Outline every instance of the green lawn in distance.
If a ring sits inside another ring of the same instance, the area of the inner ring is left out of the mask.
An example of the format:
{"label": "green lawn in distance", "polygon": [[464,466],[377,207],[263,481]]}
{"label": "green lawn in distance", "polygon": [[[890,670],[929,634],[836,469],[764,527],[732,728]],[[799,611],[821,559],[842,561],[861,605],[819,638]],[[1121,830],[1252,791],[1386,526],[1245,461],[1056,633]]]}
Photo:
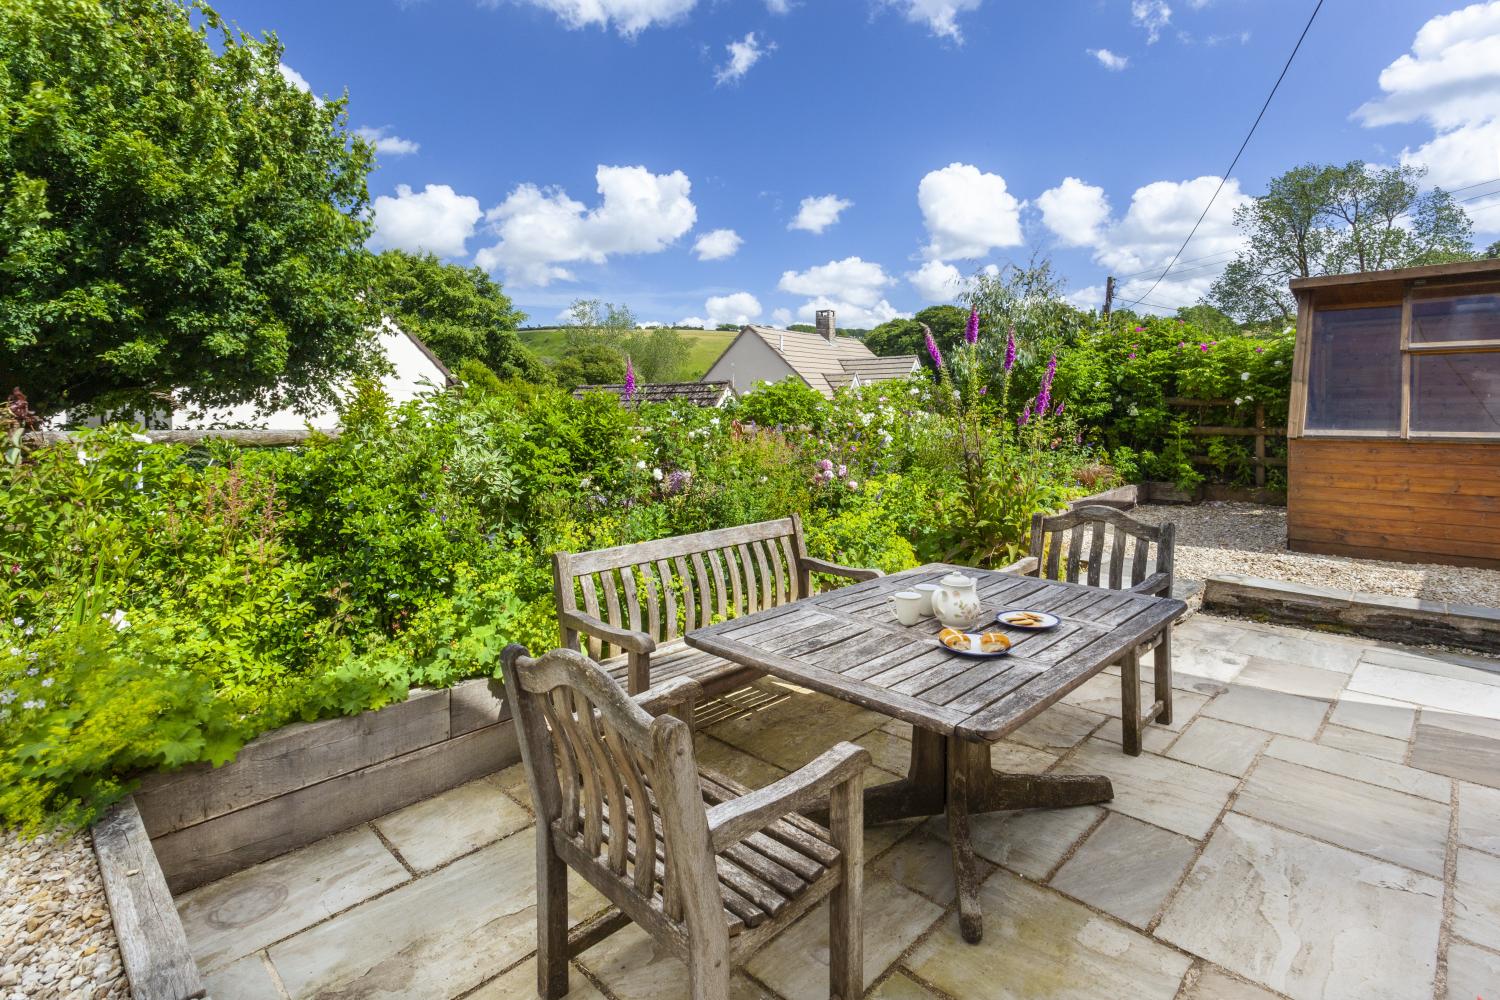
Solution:
{"label": "green lawn in distance", "polygon": [[[710,331],[691,329],[679,329],[679,333],[689,342],[689,349],[684,368],[680,376],[683,380],[696,381],[701,377],[737,335],[738,331]],[[537,328],[517,331],[522,343],[549,362],[557,360],[564,352],[566,330],[562,328]]]}

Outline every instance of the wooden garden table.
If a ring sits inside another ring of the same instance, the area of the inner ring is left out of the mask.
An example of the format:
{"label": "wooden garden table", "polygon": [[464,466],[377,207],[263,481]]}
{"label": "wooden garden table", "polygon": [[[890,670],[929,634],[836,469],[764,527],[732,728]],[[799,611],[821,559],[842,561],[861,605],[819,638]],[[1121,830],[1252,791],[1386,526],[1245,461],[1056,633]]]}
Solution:
{"label": "wooden garden table", "polygon": [[[906,721],[914,725],[909,771],[904,779],[866,789],[865,818],[871,824],[909,817],[947,814],[964,938],[972,943],[981,940],[982,920],[969,825],[970,814],[1002,810],[1083,805],[1112,799],[1112,785],[1105,776],[1016,774],[993,770],[988,745],[1006,736],[1104,668],[1134,654],[1138,645],[1170,627],[1187,609],[1181,601],[991,571],[935,564],[836,590],[690,632],[686,644],[820,692]],[[931,618],[909,627],[897,622],[888,595],[958,570],[974,577],[987,615],[1011,607],[1048,610],[1063,620],[1056,628],[1038,633],[992,625],[983,629],[1004,631],[1014,642],[1009,656],[986,659],[965,658],[947,650],[935,637],[942,626]]]}

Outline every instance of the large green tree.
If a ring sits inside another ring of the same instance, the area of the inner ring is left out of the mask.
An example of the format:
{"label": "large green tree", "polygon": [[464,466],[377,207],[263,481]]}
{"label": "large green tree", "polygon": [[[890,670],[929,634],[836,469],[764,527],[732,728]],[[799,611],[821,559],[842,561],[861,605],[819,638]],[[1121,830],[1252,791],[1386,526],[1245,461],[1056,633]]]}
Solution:
{"label": "large green tree", "polygon": [[916,354],[926,362],[924,323],[931,329],[941,349],[945,352],[962,339],[968,316],[968,311],[952,305],[936,305],[922,310],[909,319],[895,319],[879,325],[870,332],[864,341],[873,353],[882,356]]}
{"label": "large green tree", "polygon": [[375,258],[371,286],[372,300],[403,329],[421,339],[449,366],[455,368],[469,360],[479,360],[498,376],[535,382],[549,380],[548,368],[521,343],[515,331],[526,315],[516,310],[499,285],[480,269],[445,263],[433,254],[419,255],[389,249]]}
{"label": "large green tree", "polygon": [[1293,168],[1270,182],[1267,193],[1236,210],[1235,222],[1248,241],[1210,290],[1209,301],[1240,322],[1286,321],[1296,308],[1286,283],[1293,278],[1439,263],[1471,258],[1472,222],[1450,194],[1438,188],[1424,193],[1419,186],[1426,170],[1408,166],[1376,168],[1356,160],[1342,166],[1309,164]]}
{"label": "large green tree", "polygon": [[281,46],[273,36],[258,40],[232,29],[199,0],[3,0],[0,4],[0,380],[22,387],[39,409],[159,403],[168,391],[199,404],[220,405],[250,401],[308,406],[330,399],[330,387],[374,358],[368,308],[361,296],[371,148],[348,133],[344,99],[321,102],[290,84],[280,71]]}

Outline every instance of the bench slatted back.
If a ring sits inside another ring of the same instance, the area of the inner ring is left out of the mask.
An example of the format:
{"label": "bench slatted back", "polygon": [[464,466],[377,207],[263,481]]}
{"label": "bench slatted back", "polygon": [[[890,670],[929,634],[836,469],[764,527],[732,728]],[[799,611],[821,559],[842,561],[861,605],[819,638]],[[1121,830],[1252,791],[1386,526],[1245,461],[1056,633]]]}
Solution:
{"label": "bench slatted back", "polygon": [[[799,570],[800,526],[794,517],[575,554],[560,552],[553,556],[559,606],[580,610],[609,624],[646,632],[659,642],[666,642],[714,622],[774,607],[805,597],[806,580]],[[594,637],[585,637],[589,656],[602,660],[620,651]]]}
{"label": "bench slatted back", "polygon": [[1119,589],[1127,589],[1141,584],[1151,572],[1161,572],[1171,579],[1175,526],[1169,523],[1161,526],[1145,524],[1111,507],[1089,505],[1050,517],[1040,514],[1033,516],[1030,555],[1038,561],[1037,575],[1049,579]]}
{"label": "bench slatted back", "polygon": [[690,727],[672,716],[652,717],[597,665],[573,650],[554,650],[536,659],[508,656],[503,665],[505,688],[513,700],[528,780],[542,816],[537,835],[565,839],[594,862],[595,873],[610,872],[618,889],[634,896],[641,904],[675,922],[683,918],[683,880],[696,872],[713,872],[704,801],[698,788]]}

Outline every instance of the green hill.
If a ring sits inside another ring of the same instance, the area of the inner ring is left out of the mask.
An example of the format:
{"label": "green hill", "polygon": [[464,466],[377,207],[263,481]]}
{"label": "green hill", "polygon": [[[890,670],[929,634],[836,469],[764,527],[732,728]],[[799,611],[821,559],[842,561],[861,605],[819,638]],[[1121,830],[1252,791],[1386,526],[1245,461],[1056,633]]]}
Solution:
{"label": "green hill", "polygon": [[[688,341],[690,346],[684,369],[680,376],[683,380],[692,381],[701,377],[737,335],[737,331],[726,331],[687,329],[678,329],[679,333]],[[535,328],[517,331],[522,343],[549,362],[556,361],[565,351],[566,328]]]}

